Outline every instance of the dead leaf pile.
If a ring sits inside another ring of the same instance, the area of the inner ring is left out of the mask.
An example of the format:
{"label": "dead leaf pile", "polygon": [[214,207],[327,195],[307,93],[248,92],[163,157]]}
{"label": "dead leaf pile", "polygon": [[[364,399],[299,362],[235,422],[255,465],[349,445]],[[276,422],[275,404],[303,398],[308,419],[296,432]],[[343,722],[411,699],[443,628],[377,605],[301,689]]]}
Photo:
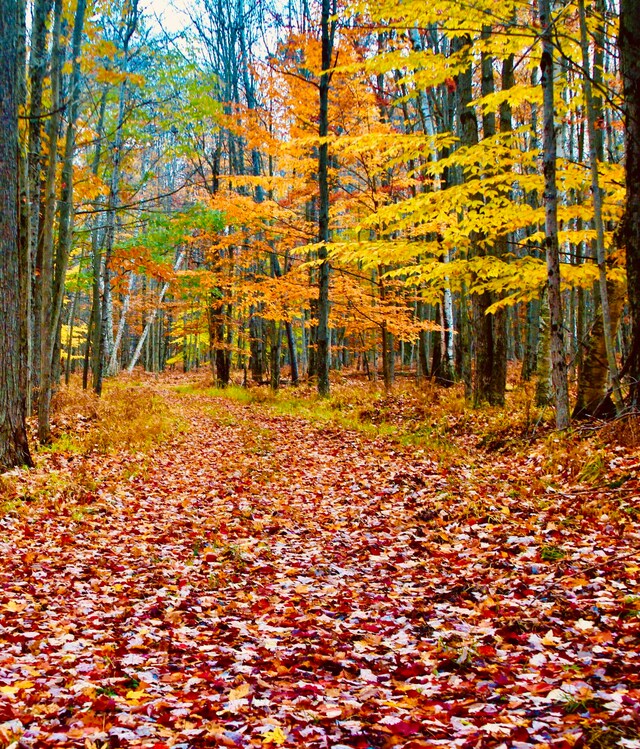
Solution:
{"label": "dead leaf pile", "polygon": [[624,508],[615,518],[597,508],[610,500],[611,491],[541,491],[536,460],[474,455],[446,470],[430,459],[428,453],[332,427],[315,427],[299,419],[277,416],[259,406],[168,394],[193,426],[148,456],[69,456],[56,464],[60,473],[94,472],[97,487],[80,498],[33,503],[29,511],[2,518],[0,618],[0,747],[229,747],[274,746],[363,749],[389,747],[529,748],[640,747],[640,599],[636,483],[625,483]]}

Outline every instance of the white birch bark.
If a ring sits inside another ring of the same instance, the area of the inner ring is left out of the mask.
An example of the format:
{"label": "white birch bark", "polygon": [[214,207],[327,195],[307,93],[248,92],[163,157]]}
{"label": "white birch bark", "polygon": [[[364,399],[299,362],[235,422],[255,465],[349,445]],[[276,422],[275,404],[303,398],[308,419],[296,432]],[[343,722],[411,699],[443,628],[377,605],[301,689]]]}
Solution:
{"label": "white birch bark", "polygon": [[[160,307],[163,303],[164,297],[170,286],[170,282],[165,282],[161,289],[156,307],[152,311],[147,319],[143,330],[131,360],[127,368],[127,372],[131,373],[139,360],[143,347]],[[173,268],[174,272],[179,270],[184,258],[186,254],[184,250],[181,250],[178,255]]]}
{"label": "white birch bark", "polygon": [[121,312],[116,335],[114,342],[112,351],[107,370],[107,376],[114,376],[118,370],[118,362],[117,358],[123,335],[126,322],[127,315],[130,305],[131,294],[134,287],[135,275],[132,271],[129,280],[127,292],[123,300]]}

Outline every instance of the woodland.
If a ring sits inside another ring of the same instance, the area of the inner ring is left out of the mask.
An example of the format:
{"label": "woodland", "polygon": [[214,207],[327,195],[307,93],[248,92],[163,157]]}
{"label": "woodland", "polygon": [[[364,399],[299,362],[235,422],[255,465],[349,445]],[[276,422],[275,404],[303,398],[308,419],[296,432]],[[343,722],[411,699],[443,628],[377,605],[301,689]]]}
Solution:
{"label": "woodland", "polygon": [[378,0],[205,0],[174,6],[127,0],[0,0],[0,749],[146,747],[150,749],[271,746],[351,748],[640,749],[640,421],[640,3],[636,0]]}

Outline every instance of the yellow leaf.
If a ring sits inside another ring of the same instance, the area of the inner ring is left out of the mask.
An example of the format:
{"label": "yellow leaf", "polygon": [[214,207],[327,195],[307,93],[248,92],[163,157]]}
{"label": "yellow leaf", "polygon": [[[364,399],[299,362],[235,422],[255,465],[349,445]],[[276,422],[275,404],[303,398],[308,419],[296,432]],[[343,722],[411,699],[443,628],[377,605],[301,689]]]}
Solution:
{"label": "yellow leaf", "polygon": [[568,581],[568,585],[573,588],[578,588],[586,586],[590,581],[582,576],[577,578],[573,578]]}
{"label": "yellow leaf", "polygon": [[266,732],[263,737],[263,743],[272,743],[278,745],[284,744],[286,740],[286,735],[279,726],[274,729]]}
{"label": "yellow leaf", "polygon": [[0,693],[5,695],[12,696],[16,694],[19,690],[19,687],[7,685],[5,686],[0,687]]}
{"label": "yellow leaf", "polygon": [[232,689],[229,693],[228,699],[231,701],[243,698],[247,696],[250,692],[250,688],[249,684],[245,682],[238,687],[234,689]]}
{"label": "yellow leaf", "polygon": [[21,611],[26,608],[26,604],[22,604],[15,600],[11,600],[3,607],[8,611],[14,613]]}
{"label": "yellow leaf", "polygon": [[146,696],[146,692],[143,690],[135,691],[131,690],[126,693],[126,699],[129,700],[139,701],[141,699]]}

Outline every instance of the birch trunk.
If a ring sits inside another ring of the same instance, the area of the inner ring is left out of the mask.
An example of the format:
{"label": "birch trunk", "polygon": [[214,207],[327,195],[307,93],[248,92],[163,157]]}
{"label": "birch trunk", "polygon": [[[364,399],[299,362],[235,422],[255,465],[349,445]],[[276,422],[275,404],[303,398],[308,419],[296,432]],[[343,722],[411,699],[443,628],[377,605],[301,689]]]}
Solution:
{"label": "birch trunk", "polygon": [[[110,262],[115,236],[116,213],[118,208],[123,139],[123,128],[125,116],[127,89],[125,77],[119,87],[118,114],[112,151],[113,162],[106,216],[106,222],[104,242],[104,260],[102,268],[102,295],[100,316],[99,334],[96,341],[97,349],[94,359],[97,368],[94,372],[94,389],[97,394],[101,395],[104,367],[105,363],[110,359],[113,348],[113,311],[111,295],[111,281]],[[124,27],[122,49],[122,72],[126,74],[129,61],[129,46],[138,24],[139,17],[138,0],[134,0],[125,7],[126,16],[121,20]]]}
{"label": "birch trunk", "polygon": [[[131,373],[139,360],[144,345],[150,330],[156,318],[159,309],[170,286],[170,282],[165,282],[162,287],[158,299],[157,304],[147,319],[143,330],[131,360],[127,368],[127,372]],[[179,270],[187,252],[181,249],[173,267],[174,273]]]}
{"label": "birch trunk", "polygon": [[113,376],[117,374],[118,370],[118,353],[121,343],[126,323],[126,319],[130,304],[131,294],[134,288],[135,276],[131,270],[127,292],[123,300],[121,312],[117,331],[114,342],[113,348],[107,369],[107,376]]}

